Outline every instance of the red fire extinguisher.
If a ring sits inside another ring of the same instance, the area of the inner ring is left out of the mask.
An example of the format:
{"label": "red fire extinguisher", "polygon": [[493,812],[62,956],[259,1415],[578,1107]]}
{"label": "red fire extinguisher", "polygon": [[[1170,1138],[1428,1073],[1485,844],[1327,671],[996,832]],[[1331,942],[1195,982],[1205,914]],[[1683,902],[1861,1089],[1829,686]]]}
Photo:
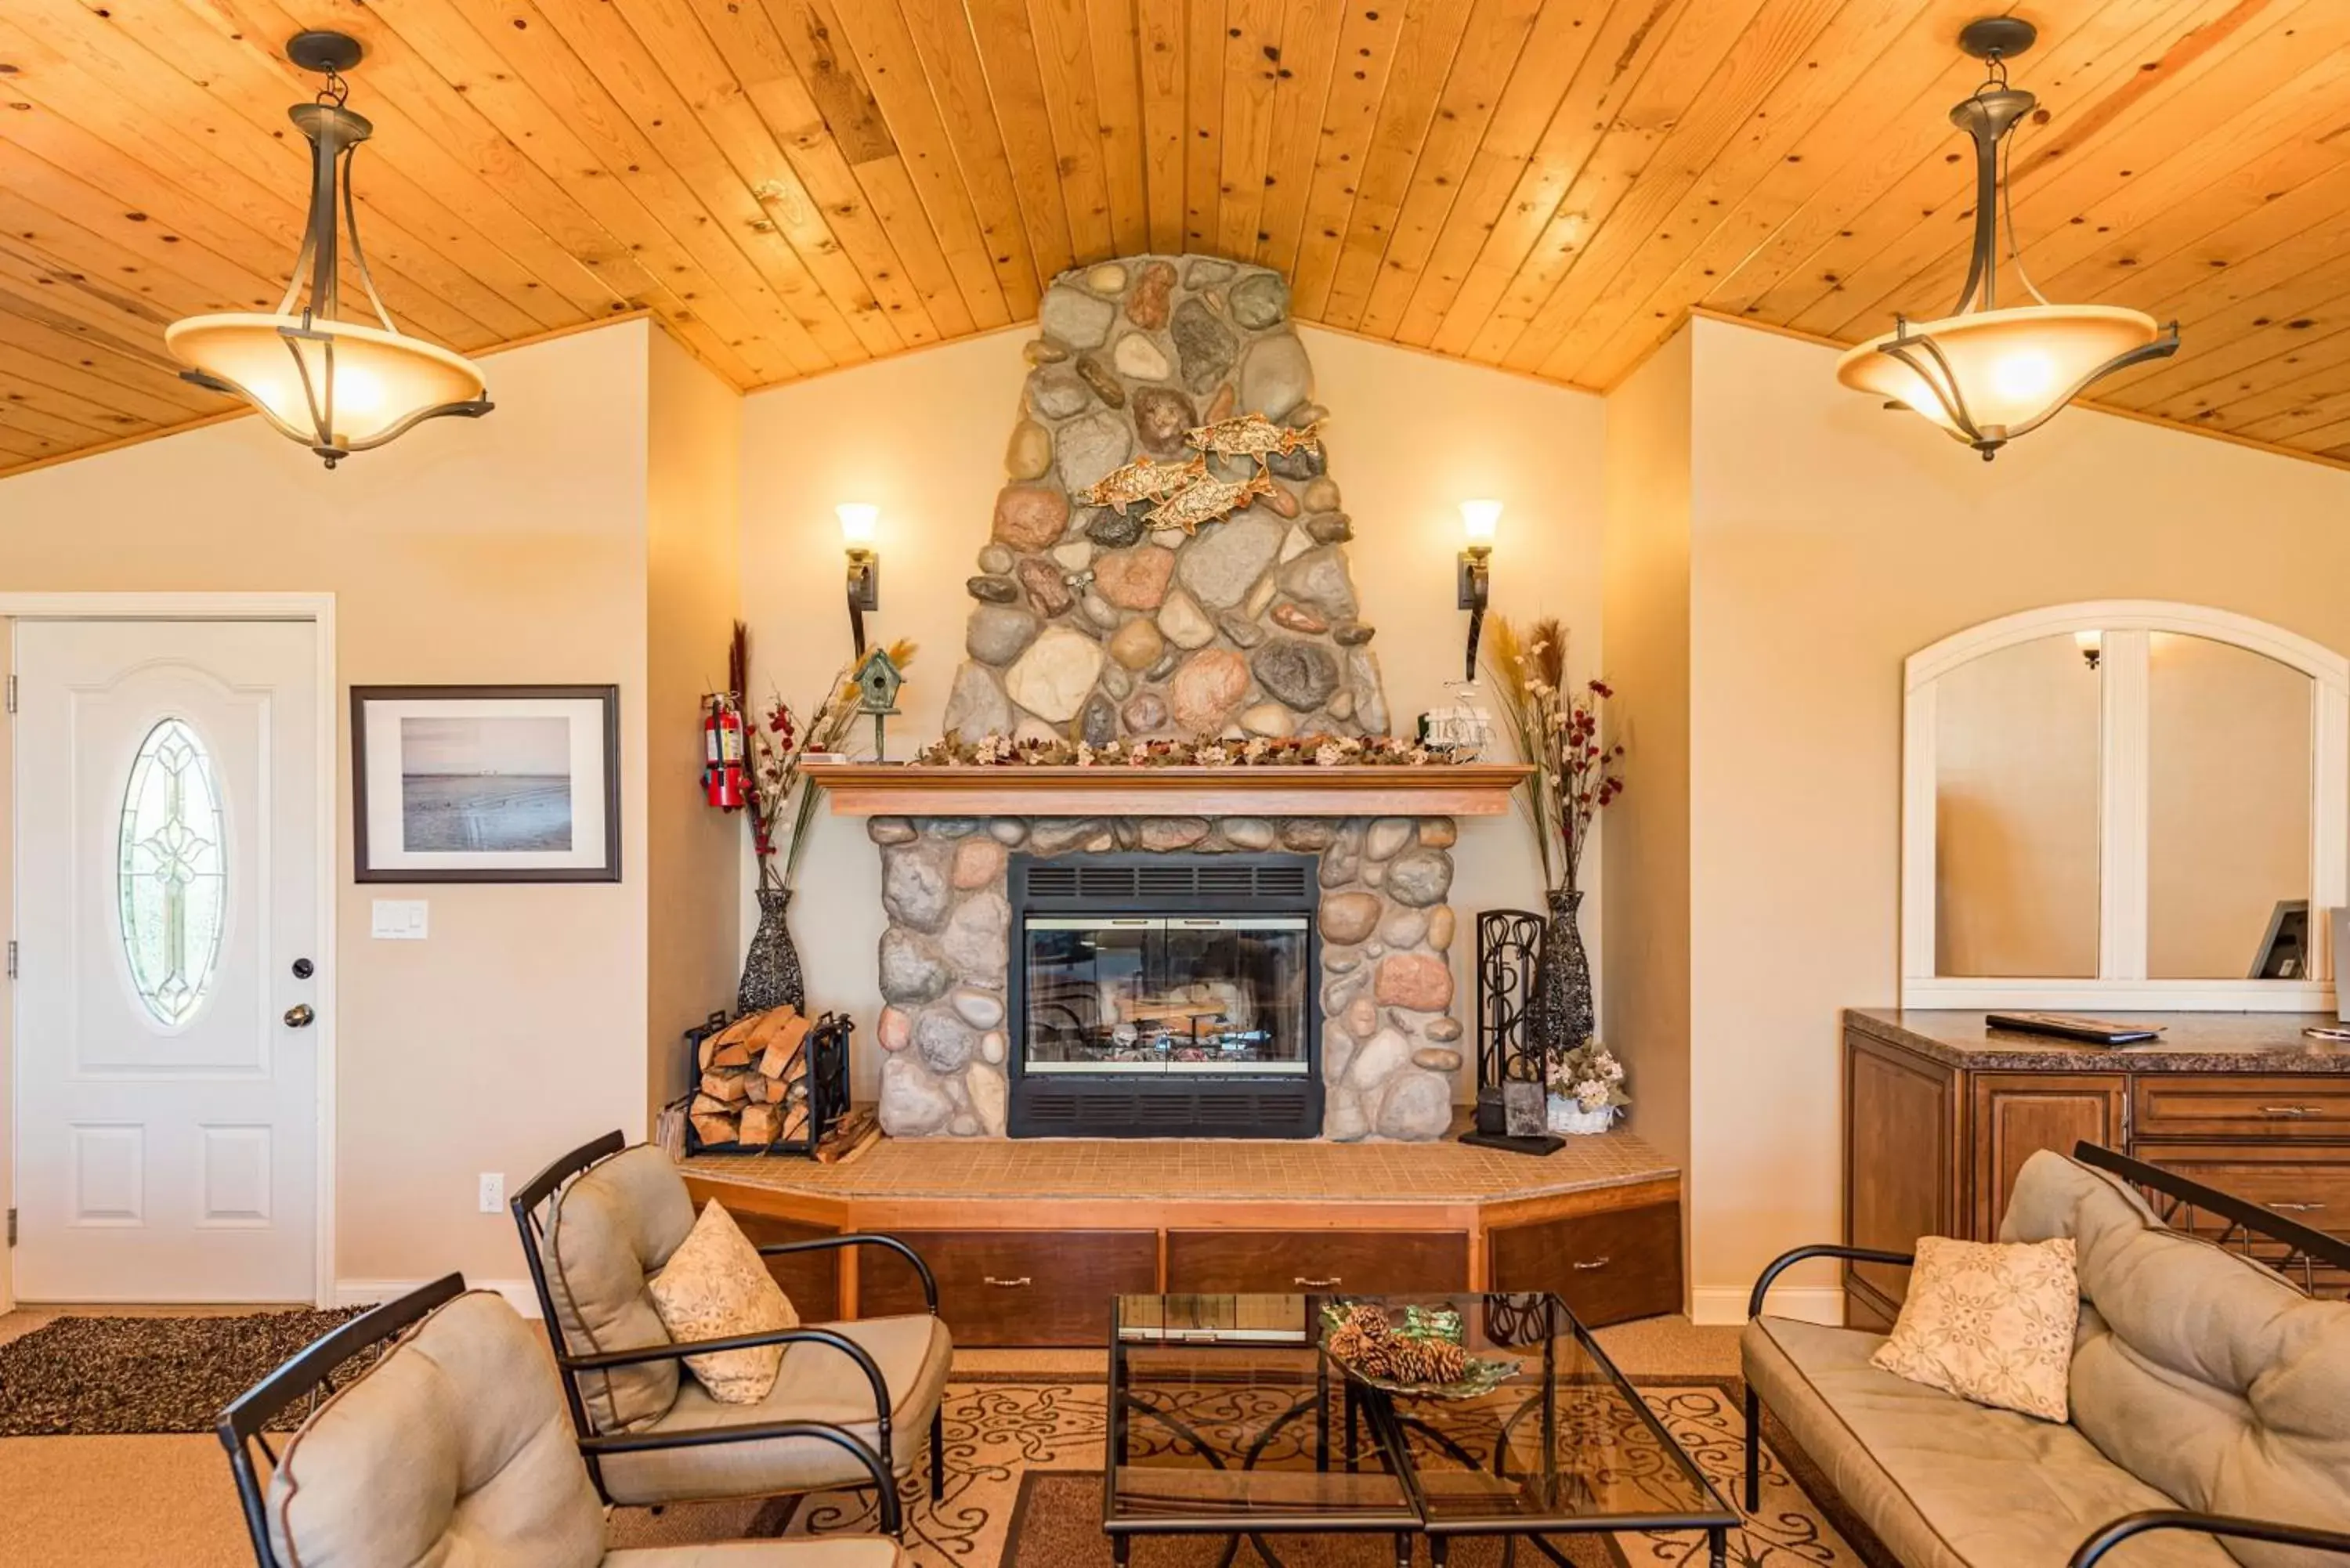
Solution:
{"label": "red fire extinguisher", "polygon": [[704,737],[705,764],[702,778],[707,805],[726,811],[740,809],[746,805],[748,784],[744,766],[744,735],[743,719],[731,695],[715,692],[704,697]]}

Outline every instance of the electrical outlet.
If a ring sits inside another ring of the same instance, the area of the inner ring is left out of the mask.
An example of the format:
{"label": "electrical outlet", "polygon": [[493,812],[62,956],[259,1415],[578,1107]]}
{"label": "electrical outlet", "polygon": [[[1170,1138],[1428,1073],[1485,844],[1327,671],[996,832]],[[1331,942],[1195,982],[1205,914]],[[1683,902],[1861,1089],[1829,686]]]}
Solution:
{"label": "electrical outlet", "polygon": [[497,1214],[504,1211],[505,1201],[504,1174],[497,1172],[480,1172],[478,1199],[480,1212],[486,1214]]}

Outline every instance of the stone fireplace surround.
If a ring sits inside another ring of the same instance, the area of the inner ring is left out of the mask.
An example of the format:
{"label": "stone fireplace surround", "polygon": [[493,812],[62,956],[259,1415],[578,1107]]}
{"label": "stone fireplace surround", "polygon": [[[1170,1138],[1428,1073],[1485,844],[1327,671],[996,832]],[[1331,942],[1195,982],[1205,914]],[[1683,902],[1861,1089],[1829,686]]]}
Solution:
{"label": "stone fireplace surround", "polygon": [[1451,816],[872,816],[867,830],[881,854],[887,929],[879,945],[881,1077],[879,1119],[891,1136],[1004,1137],[1007,1127],[1011,1046],[1005,1001],[1012,934],[1006,867],[1015,848],[1042,857],[1110,853],[1305,852],[1318,855],[1325,1138],[1435,1139],[1448,1129],[1462,1034],[1449,956],[1458,924],[1449,902],[1457,828]]}

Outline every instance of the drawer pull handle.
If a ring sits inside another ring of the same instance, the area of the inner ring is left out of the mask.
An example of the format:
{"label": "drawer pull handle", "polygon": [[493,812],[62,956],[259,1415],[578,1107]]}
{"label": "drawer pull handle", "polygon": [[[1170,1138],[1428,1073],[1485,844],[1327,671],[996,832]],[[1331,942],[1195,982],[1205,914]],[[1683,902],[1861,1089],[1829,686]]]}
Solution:
{"label": "drawer pull handle", "polygon": [[1013,1279],[1001,1279],[992,1275],[985,1275],[983,1282],[989,1286],[1009,1289],[1024,1288],[1029,1286],[1033,1283],[1031,1276],[1023,1276]]}
{"label": "drawer pull handle", "polygon": [[1573,1262],[1572,1268],[1577,1271],[1596,1271],[1607,1267],[1612,1259],[1607,1256],[1603,1256],[1597,1259],[1586,1262]]}
{"label": "drawer pull handle", "polygon": [[2308,1106],[2263,1106],[2259,1108],[2264,1116],[2278,1117],[2303,1117],[2320,1114],[2320,1107]]}
{"label": "drawer pull handle", "polygon": [[2324,1203],[2313,1201],[2275,1201],[2267,1206],[2275,1210],[2290,1212],[2305,1212],[2320,1210],[2326,1207]]}
{"label": "drawer pull handle", "polygon": [[1331,1289],[1339,1286],[1343,1280],[1338,1276],[1331,1276],[1325,1278],[1310,1278],[1297,1275],[1293,1281],[1294,1285],[1311,1290]]}

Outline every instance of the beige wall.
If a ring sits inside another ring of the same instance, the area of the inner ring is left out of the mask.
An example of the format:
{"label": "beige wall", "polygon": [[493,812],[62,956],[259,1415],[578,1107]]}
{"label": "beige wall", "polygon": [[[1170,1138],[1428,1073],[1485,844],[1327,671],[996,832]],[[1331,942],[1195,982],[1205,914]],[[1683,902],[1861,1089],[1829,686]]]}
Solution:
{"label": "beige wall", "polygon": [[648,1097],[653,1107],[684,1091],[690,1075],[679,1033],[716,1009],[731,1008],[739,969],[735,904],[748,855],[742,817],[707,807],[696,783],[703,754],[698,718],[702,695],[723,688],[732,626],[739,611],[739,490],[743,399],[662,333],[650,334],[646,615],[649,723],[646,879],[649,936]]}
{"label": "beige wall", "polygon": [[[795,706],[816,696],[848,650],[835,504],[858,499],[879,505],[882,611],[868,621],[879,639],[911,636],[923,645],[889,735],[894,757],[936,735],[971,602],[962,586],[983,543],[1026,369],[1022,328],[754,395],[744,401],[743,600],[752,634],[754,688],[778,688]],[[1399,728],[1445,699],[1444,682],[1460,678],[1466,617],[1454,607],[1461,499],[1492,495],[1507,504],[1493,562],[1493,606],[1510,615],[1559,614],[1575,632],[1575,667],[1594,671],[1599,640],[1603,403],[1592,396],[1304,327],[1322,402],[1330,409],[1330,469],[1357,528],[1349,555]],[[874,958],[882,926],[876,857],[858,821],[825,818],[804,866],[791,922],[807,970],[812,1005],[846,1009],[858,1019],[858,1089],[869,1093],[875,1073],[870,1029],[879,1008]],[[1540,886],[1522,826],[1513,817],[1463,824],[1454,900],[1464,913],[1491,907],[1540,908]],[[1472,978],[1466,941],[1452,955],[1464,998]]]}
{"label": "beige wall", "polygon": [[1690,337],[1681,333],[1653,355],[1607,399],[1607,508],[1603,572],[1607,670],[1617,694],[1611,705],[1628,787],[1603,821],[1603,843],[1617,890],[1602,909],[1607,940],[1601,1032],[1626,1064],[1633,1103],[1626,1124],[1684,1164],[1690,1149]]}
{"label": "beige wall", "polygon": [[1691,701],[1692,1256],[1700,1311],[1740,1297],[1762,1262],[1785,1247],[1835,1236],[1838,1226],[1838,1008],[1896,1001],[1901,670],[1906,655],[1954,631],[2028,607],[2113,597],[2204,603],[2271,621],[2336,649],[2350,649],[2350,474],[2089,411],[2070,411],[1986,464],[1929,426],[1836,386],[1831,350],[1760,331],[1702,319],[1692,324]]}
{"label": "beige wall", "polygon": [[[516,1186],[554,1154],[604,1128],[644,1129],[647,997],[647,324],[638,320],[494,357],[485,367],[497,410],[482,421],[438,421],[332,472],[254,420],[236,421],[0,482],[0,584],[12,590],[327,590],[336,595],[341,683],[617,682],[621,690],[622,884],[402,887],[350,880],[348,734],[338,738],[337,982],[338,1278],[405,1281],[461,1268],[479,1279],[513,1280],[523,1273],[510,1220],[476,1212],[476,1173],[500,1170]],[[382,943],[369,939],[370,899],[420,896],[432,907],[428,940]]]}

